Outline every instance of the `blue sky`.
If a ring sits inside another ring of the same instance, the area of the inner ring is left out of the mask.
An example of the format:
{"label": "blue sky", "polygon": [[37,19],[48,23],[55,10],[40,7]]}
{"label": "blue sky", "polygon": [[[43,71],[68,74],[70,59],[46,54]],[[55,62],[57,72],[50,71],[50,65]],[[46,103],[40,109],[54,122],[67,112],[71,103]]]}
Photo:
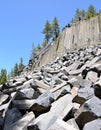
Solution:
{"label": "blue sky", "polygon": [[23,58],[24,64],[27,64],[30,57],[32,45],[33,41],[36,47],[37,43],[42,44],[44,39],[44,35],[42,34],[41,33],[44,27],[46,20],[48,20],[52,22],[55,15],[58,19],[61,30],[66,24],[70,23],[71,20],[74,15],[77,8],[87,10],[89,5],[92,4],[98,12],[100,8],[101,10],[101,0],[0,0],[0,69],[2,68],[6,68],[9,73],[12,67],[13,68],[16,62],[19,63],[21,57]]}

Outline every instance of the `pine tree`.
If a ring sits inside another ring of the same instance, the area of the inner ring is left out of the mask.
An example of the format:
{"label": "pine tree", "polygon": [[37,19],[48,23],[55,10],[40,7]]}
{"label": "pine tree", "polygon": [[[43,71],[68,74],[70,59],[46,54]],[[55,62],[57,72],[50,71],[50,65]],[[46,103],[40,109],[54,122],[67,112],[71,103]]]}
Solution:
{"label": "pine tree", "polygon": [[38,44],[37,49],[38,50],[42,49],[41,48],[40,44]]}
{"label": "pine tree", "polygon": [[19,66],[18,68],[20,72],[23,68],[24,67],[23,62],[23,58],[21,56]]}
{"label": "pine tree", "polygon": [[1,69],[0,78],[0,84],[3,84],[7,82],[7,73],[6,69]]}
{"label": "pine tree", "polygon": [[44,40],[42,44],[43,49],[47,44],[46,40]]}
{"label": "pine tree", "polygon": [[48,44],[50,37],[51,39],[52,33],[52,27],[48,20],[47,20],[45,24],[45,26],[42,32],[44,35],[45,33],[45,40],[47,44]]}
{"label": "pine tree", "polygon": [[52,32],[54,36],[55,39],[59,36],[60,30],[57,18],[56,17],[53,19],[52,28]]}
{"label": "pine tree", "polygon": [[86,11],[85,10],[81,10],[81,17],[80,15],[81,19],[85,19],[86,15]]}
{"label": "pine tree", "polygon": [[14,67],[14,76],[18,76],[19,68],[17,62]]}
{"label": "pine tree", "polygon": [[97,15],[97,13],[93,5],[90,5],[88,8],[87,14],[86,15],[87,20],[88,19]]}
{"label": "pine tree", "polygon": [[78,20],[81,16],[81,11],[77,8],[76,10],[75,19]]}

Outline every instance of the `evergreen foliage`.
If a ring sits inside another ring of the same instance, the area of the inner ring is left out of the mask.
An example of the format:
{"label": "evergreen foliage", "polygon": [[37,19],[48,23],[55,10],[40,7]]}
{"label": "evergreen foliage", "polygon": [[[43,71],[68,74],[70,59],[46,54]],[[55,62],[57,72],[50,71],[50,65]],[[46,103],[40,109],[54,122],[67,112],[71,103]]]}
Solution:
{"label": "evergreen foliage", "polygon": [[81,10],[77,8],[75,14],[74,19],[73,17],[71,22],[74,23],[79,20],[84,19],[85,19],[86,15],[86,11],[85,10]]}
{"label": "evergreen foliage", "polygon": [[24,65],[23,64],[23,60],[21,56],[20,61],[18,69],[19,67],[19,71],[21,71],[23,69]]}
{"label": "evergreen foliage", "polygon": [[76,9],[75,15],[74,18],[73,17],[71,23],[74,23],[79,20],[84,19],[88,19],[97,15],[97,13],[93,5],[91,5],[87,8],[89,9],[86,11],[84,9],[80,10],[81,9]]}
{"label": "evergreen foliage", "polygon": [[7,82],[7,73],[6,69],[1,69],[0,78],[0,84],[3,84]]}
{"label": "evergreen foliage", "polygon": [[94,7],[95,6],[90,5],[88,8],[88,10],[86,14],[86,19],[88,19],[97,15],[97,13]]}
{"label": "evergreen foliage", "polygon": [[52,33],[52,27],[48,20],[47,20],[45,24],[45,26],[42,32],[44,35],[45,33],[45,38],[46,44],[48,44],[50,37],[51,39]]}
{"label": "evergreen foliage", "polygon": [[32,45],[31,55],[30,59],[33,59],[34,60],[36,56],[39,52],[41,48],[40,44],[38,44],[38,45],[35,49],[34,44],[33,42]]}
{"label": "evergreen foliage", "polygon": [[14,76],[18,76],[19,68],[17,62],[14,67]]}
{"label": "evergreen foliage", "polygon": [[52,31],[54,39],[55,39],[59,36],[60,30],[57,18],[55,17],[53,20],[52,27]]}

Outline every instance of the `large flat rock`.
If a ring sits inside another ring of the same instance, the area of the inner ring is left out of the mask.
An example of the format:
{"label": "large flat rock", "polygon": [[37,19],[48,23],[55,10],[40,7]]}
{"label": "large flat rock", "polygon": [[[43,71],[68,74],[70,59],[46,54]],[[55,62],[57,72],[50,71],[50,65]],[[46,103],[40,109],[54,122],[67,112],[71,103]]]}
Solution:
{"label": "large flat rock", "polygon": [[[53,125],[59,116],[63,118],[65,117],[63,116],[65,116],[69,113],[72,108],[71,106],[73,106],[72,101],[72,96],[69,94],[68,94],[64,96],[60,98],[60,99],[53,103],[51,108],[49,112],[46,113],[41,115],[37,118],[36,117],[35,121],[34,121],[29,125],[38,125],[39,129],[43,130],[47,129]],[[66,108],[67,113],[63,113]]]}

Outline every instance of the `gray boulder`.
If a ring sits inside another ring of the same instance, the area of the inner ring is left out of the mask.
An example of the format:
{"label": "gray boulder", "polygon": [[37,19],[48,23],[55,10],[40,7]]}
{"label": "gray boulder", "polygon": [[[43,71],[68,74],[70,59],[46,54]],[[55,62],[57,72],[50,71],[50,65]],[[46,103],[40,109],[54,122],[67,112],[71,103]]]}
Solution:
{"label": "gray boulder", "polygon": [[96,120],[89,122],[86,124],[85,125],[83,129],[84,130],[101,130],[101,119],[96,119]]}
{"label": "gray boulder", "polygon": [[37,113],[41,113],[45,111],[49,110],[49,109],[51,106],[51,104],[54,100],[53,94],[50,92],[46,92],[44,93],[38,97],[35,101],[35,102],[31,107],[30,109]]}
{"label": "gray boulder", "polygon": [[91,98],[95,95],[94,93],[94,89],[90,87],[82,87],[84,88],[81,87],[78,91],[78,92],[77,96],[74,97],[73,102],[74,102],[78,103],[82,105],[85,101]]}
{"label": "gray boulder", "polygon": [[59,118],[63,119],[67,114],[68,116],[68,114],[72,108],[73,107],[72,100],[72,96],[69,94],[66,95],[62,97],[58,99],[60,100],[58,100],[53,103],[52,102],[52,106],[50,110],[50,111],[37,117],[29,126],[33,126],[36,125],[38,126],[40,130],[46,130],[53,125],[58,118]]}
{"label": "gray boulder", "polygon": [[98,98],[94,96],[95,97],[93,97],[84,103],[80,108],[74,115],[77,123],[79,126],[81,130],[85,124],[93,120],[101,117],[101,100]]}
{"label": "gray boulder", "polygon": [[4,127],[3,130],[8,130],[9,127],[15,122],[19,120],[22,116],[22,115],[18,109],[17,108],[13,108],[9,110],[8,110],[5,117]]}
{"label": "gray boulder", "polygon": [[0,105],[4,104],[2,103],[7,103],[9,100],[9,95],[5,94],[1,93],[3,94],[0,94]]}
{"label": "gray boulder", "polygon": [[[7,130],[26,130],[28,125],[35,117],[34,113],[32,112],[30,112],[26,114],[21,118],[9,126],[8,126]],[[4,130],[6,130],[5,128]]]}

